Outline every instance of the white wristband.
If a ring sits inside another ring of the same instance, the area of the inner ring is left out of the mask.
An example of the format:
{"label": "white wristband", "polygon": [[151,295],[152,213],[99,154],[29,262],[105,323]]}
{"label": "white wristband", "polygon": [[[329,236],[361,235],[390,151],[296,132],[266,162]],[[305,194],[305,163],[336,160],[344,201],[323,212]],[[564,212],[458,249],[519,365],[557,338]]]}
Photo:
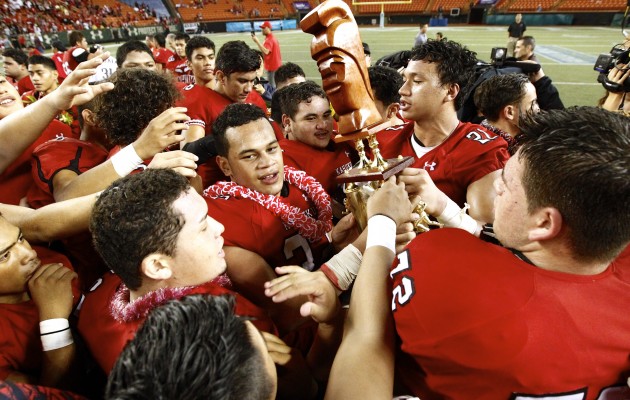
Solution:
{"label": "white wristband", "polygon": [[40,327],[40,335],[43,351],[50,351],[65,347],[73,343],[73,339],[69,324],[67,319],[59,318],[42,321],[39,323]]}
{"label": "white wristband", "polygon": [[436,219],[446,227],[450,227],[462,229],[474,235],[478,227],[477,221],[466,213],[466,210],[470,207],[467,203],[462,210],[453,200],[449,199],[445,208],[441,214]]}
{"label": "white wristband", "polygon": [[395,254],[396,228],[396,224],[394,220],[384,215],[378,214],[371,217],[368,221],[368,232],[366,244],[366,250],[371,247],[376,246],[382,246],[390,250]]}
{"label": "white wristband", "polygon": [[337,254],[325,263],[329,270],[333,272],[336,278],[336,286],[343,291],[347,290],[354,281],[358,273],[362,259],[362,254],[354,245],[349,244]]}
{"label": "white wristband", "polygon": [[143,160],[139,157],[134,148],[131,144],[122,149],[117,153],[111,157],[112,164],[117,174],[121,177],[126,176],[143,164]]}

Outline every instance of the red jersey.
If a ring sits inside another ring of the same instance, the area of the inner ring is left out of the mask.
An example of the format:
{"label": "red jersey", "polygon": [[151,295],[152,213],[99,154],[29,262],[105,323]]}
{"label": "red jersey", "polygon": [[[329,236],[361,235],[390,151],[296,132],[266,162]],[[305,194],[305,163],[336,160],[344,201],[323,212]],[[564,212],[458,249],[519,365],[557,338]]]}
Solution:
{"label": "red jersey", "polygon": [[[236,246],[260,255],[272,267],[290,265],[299,265],[308,270],[312,270],[322,262],[322,253],[328,242],[325,236],[315,242],[310,242],[298,233],[297,229],[284,224],[281,219],[255,201],[248,199],[239,199],[235,197],[212,199],[204,191],[204,197],[208,205],[208,215],[223,224],[225,229],[222,235],[225,241],[224,246]],[[283,202],[291,206],[297,207],[304,213],[316,219],[317,214],[315,207],[306,197],[305,193],[295,186],[285,184],[285,188],[289,188],[288,196],[282,198]]]}
{"label": "red jersey", "polygon": [[51,57],[51,58],[54,62],[55,63],[59,78],[60,82],[67,77],[67,73],[63,67],[64,56],[64,52],[55,52]]}
{"label": "red jersey", "polygon": [[[56,116],[56,119],[65,124],[70,126],[72,133],[72,137],[76,138],[76,139],[80,138],[81,133],[81,129],[78,116],[78,109],[75,105],[69,109],[61,112]],[[25,105],[29,105],[39,100],[45,96],[42,92],[39,92],[35,90],[31,90],[22,94],[22,100]]]}
{"label": "red jersey", "polygon": [[24,151],[0,176],[0,202],[8,204],[18,205],[21,198],[25,197],[33,182],[31,174],[31,165],[30,161],[32,153],[36,147],[45,142],[52,139],[58,139],[71,136],[71,132],[70,127],[58,121],[53,120],[42,133],[39,138]]}
{"label": "red jersey", "polygon": [[87,398],[71,392],[48,387],[23,383],[17,383],[9,381],[2,381],[0,384],[0,398],[7,399],[42,400],[40,399],[55,400],[87,400]]}
{"label": "red jersey", "polygon": [[165,288],[149,293],[129,303],[129,291],[121,282],[120,278],[112,273],[108,273],[102,279],[85,298],[80,311],[78,323],[78,329],[99,366],[107,373],[110,372],[126,343],[134,337],[137,330],[144,321],[150,310],[170,300],[196,294],[206,294],[215,296],[224,295],[231,295],[235,297],[235,314],[252,318],[252,322],[258,329],[276,334],[276,330],[266,312],[251,303],[243,297],[212,281],[195,287]]}
{"label": "red jersey", "polygon": [[281,140],[279,143],[283,151],[284,164],[304,171],[321,183],[325,190],[332,196],[339,186],[335,178],[339,175],[352,168],[352,164],[351,155],[356,153],[347,142],[339,143],[330,142],[328,148],[324,149],[317,149],[313,147],[296,140]]}
{"label": "red jersey", "polygon": [[[0,379],[4,380],[15,371],[34,377],[39,377],[42,359],[42,350],[40,337],[38,309],[32,299],[22,303],[10,304],[0,303]],[[60,263],[72,270],[72,266],[65,256],[43,247],[33,246],[33,247],[41,261],[42,265],[52,263]],[[76,279],[73,283],[73,292],[77,301],[80,296],[75,284]]]}
{"label": "red jersey", "polygon": [[160,64],[164,67],[166,66],[171,58],[174,57],[174,53],[170,50],[166,48],[153,48],[152,51],[154,58],[155,62]]}
{"label": "red jersey", "polygon": [[[428,232],[415,238],[405,251],[398,255],[390,274],[393,278],[393,314],[403,356],[397,371],[404,385],[423,400],[468,398],[481,400],[530,399],[628,399],[630,394],[625,384],[630,372],[630,319],[626,316],[630,299],[630,278],[622,273],[630,267],[630,259],[621,257],[613,262],[606,271],[597,275],[576,275],[545,270],[523,261],[509,250],[480,240],[462,230],[445,228]],[[625,392],[610,396],[619,389],[604,389],[621,384]]]}
{"label": "red jersey", "polygon": [[64,53],[63,62],[63,66],[66,73],[68,75],[77,67],[80,62],[86,61],[88,55],[87,50],[81,47],[77,46],[73,46]]}
{"label": "red jersey", "polygon": [[399,155],[416,157],[413,168],[423,168],[428,171],[435,185],[462,208],[466,200],[466,195],[469,185],[490,173],[503,168],[509,157],[507,150],[507,143],[500,137],[475,124],[460,122],[451,135],[440,144],[421,157],[417,157],[411,143],[414,132],[414,122],[385,129],[377,134],[377,138],[382,156],[386,158],[395,158]]}
{"label": "red jersey", "polygon": [[109,152],[96,144],[71,138],[62,138],[58,140],[51,140],[37,147],[33,153],[31,161],[31,169],[34,185],[29,191],[27,197],[29,205],[34,208],[39,208],[55,202],[53,194],[54,190],[53,183],[54,176],[61,170],[70,170],[79,175],[93,168],[107,160]]}
{"label": "red jersey", "polygon": [[267,55],[264,55],[264,68],[268,71],[276,71],[282,64],[282,60],[280,48],[278,41],[272,33],[269,33],[265,38],[263,45],[266,48],[270,51]]}
{"label": "red jersey", "polygon": [[35,88],[31,80],[30,76],[25,76],[17,81],[17,85],[16,87],[18,91],[19,94],[21,95],[29,91],[35,90]]}
{"label": "red jersey", "polygon": [[166,68],[172,72],[175,77],[177,82],[181,82],[187,85],[195,85],[195,80],[192,71],[188,66],[186,58],[181,58],[176,55],[174,61],[169,61]]}
{"label": "red jersey", "polygon": [[[192,119],[186,123],[189,125],[196,125],[204,128],[206,136],[211,133],[213,123],[218,116],[228,105],[233,103],[233,101],[213,90],[201,85],[188,85],[181,90],[183,99],[178,102],[177,106],[187,108],[187,115]],[[210,159],[204,164],[198,167],[197,172],[201,176],[203,183],[203,187],[209,186],[220,180],[227,180],[227,178],[222,172],[216,163],[216,159]],[[252,90],[246,99],[246,103],[257,105],[266,113],[267,109],[264,101],[257,92]]]}

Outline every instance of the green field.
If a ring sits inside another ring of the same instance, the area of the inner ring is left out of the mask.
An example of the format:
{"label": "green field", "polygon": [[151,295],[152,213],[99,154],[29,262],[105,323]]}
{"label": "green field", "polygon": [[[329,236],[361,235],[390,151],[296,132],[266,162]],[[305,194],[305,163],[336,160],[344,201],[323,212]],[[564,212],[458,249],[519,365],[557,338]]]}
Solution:
{"label": "green field", "polygon": [[[526,33],[536,38],[537,46],[546,49],[550,46],[557,51],[578,52],[587,59],[591,57],[592,61],[566,60],[554,60],[536,53],[546,75],[550,76],[559,90],[565,105],[595,105],[604,92],[602,86],[596,82],[597,73],[593,70],[593,61],[601,52],[608,52],[613,45],[620,42],[623,38],[618,28],[588,27],[529,27]],[[454,26],[450,27],[431,27],[427,35],[432,38],[439,29],[447,38],[464,44],[477,53],[481,60],[489,60],[491,48],[506,46],[507,28],[500,26]],[[418,27],[395,27],[375,28],[361,28],[360,33],[363,41],[369,43],[374,61],[382,56],[411,47]],[[283,61],[291,61],[299,64],[304,68],[309,79],[320,80],[316,65],[310,56],[310,42],[313,36],[299,31],[276,32],[282,51]],[[217,44],[217,48],[226,41],[241,39],[255,47],[249,33],[220,33],[207,35]]]}

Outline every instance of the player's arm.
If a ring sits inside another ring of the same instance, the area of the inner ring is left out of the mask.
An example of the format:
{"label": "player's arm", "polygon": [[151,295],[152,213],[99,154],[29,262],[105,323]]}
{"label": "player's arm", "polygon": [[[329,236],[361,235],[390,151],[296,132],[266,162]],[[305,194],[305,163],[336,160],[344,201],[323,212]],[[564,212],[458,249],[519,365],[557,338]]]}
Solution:
{"label": "player's arm", "polygon": [[187,144],[195,141],[205,137],[205,130],[203,126],[197,125],[190,125],[184,135],[184,140],[180,143],[181,149]]}
{"label": "player's arm", "polygon": [[391,292],[388,286],[388,274],[395,255],[396,226],[407,221],[411,212],[411,205],[402,183],[396,184],[393,176],[368,201],[368,240],[361,266],[354,286],[348,316],[346,320],[343,340],[334,361],[326,394],[326,399],[392,399],[394,375],[394,328],[391,310]]}
{"label": "player's arm", "polygon": [[485,223],[492,223],[494,219],[494,200],[496,196],[496,192],[494,188],[494,183],[496,179],[500,179],[502,170],[498,170],[491,172],[468,186],[466,196],[467,202],[470,206],[469,215],[478,221],[482,225]]}
{"label": "player's arm", "polygon": [[3,144],[0,148],[0,174],[4,171],[24,150],[34,142],[61,110],[66,110],[75,105],[83,104],[99,94],[113,88],[113,83],[105,83],[97,85],[88,85],[89,77],[96,73],[95,68],[103,62],[101,56],[87,62],[80,64],[64,81],[56,90],[35,103],[4,118],[0,122],[0,140]]}
{"label": "player's arm", "polygon": [[12,205],[0,204],[0,212],[7,221],[21,229],[25,240],[36,242],[46,242],[66,238],[77,234],[81,232],[87,231],[92,208],[98,196],[93,194],[66,201],[51,204],[36,210],[30,208]]}
{"label": "player's arm", "polygon": [[228,274],[237,291],[262,308],[268,311],[271,317],[281,333],[289,332],[302,324],[305,320],[299,313],[300,306],[305,302],[305,298],[299,297],[280,303],[275,303],[264,294],[264,284],[278,277],[266,261],[259,255],[251,251],[236,246],[224,246]]}
{"label": "player's arm", "polygon": [[[186,128],[184,121],[189,119],[185,112],[186,108],[170,108],[152,120],[139,137],[132,143],[103,163],[78,176],[74,171],[66,170],[59,171],[53,179],[53,195],[56,201],[62,201],[97,192],[103,190],[116,179],[127,175],[141,165],[144,160],[155,156],[166,148],[181,141],[184,137],[176,132]],[[189,155],[190,161],[193,165],[195,156]]]}

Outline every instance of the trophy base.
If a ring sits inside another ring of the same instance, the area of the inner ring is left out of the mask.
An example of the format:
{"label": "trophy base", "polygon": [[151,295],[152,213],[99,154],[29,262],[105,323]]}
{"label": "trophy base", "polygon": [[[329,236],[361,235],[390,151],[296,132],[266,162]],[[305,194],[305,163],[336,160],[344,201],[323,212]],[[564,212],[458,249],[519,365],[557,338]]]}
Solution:
{"label": "trophy base", "polygon": [[337,183],[365,182],[370,181],[382,181],[386,180],[393,175],[397,174],[407,167],[413,164],[415,158],[410,156],[404,157],[386,159],[387,167],[382,171],[377,168],[353,168],[340,175],[336,179]]}

